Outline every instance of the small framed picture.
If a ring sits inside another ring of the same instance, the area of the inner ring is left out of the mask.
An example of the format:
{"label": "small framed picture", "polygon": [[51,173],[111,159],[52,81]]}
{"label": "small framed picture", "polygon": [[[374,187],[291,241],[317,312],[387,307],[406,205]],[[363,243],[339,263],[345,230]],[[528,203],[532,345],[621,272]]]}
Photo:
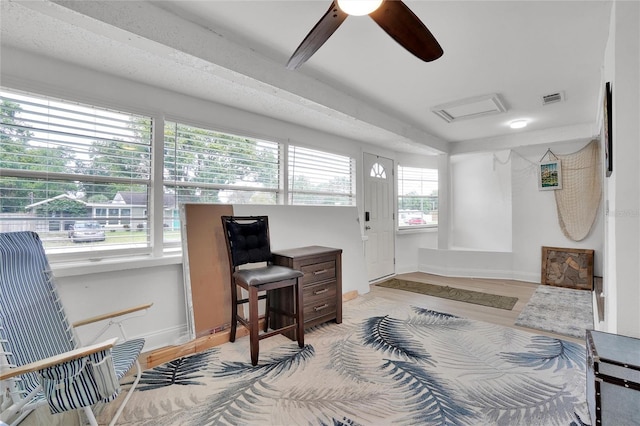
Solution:
{"label": "small framed picture", "polygon": [[539,177],[538,182],[539,190],[555,190],[562,189],[562,185],[561,160],[555,160],[553,161],[539,162]]}

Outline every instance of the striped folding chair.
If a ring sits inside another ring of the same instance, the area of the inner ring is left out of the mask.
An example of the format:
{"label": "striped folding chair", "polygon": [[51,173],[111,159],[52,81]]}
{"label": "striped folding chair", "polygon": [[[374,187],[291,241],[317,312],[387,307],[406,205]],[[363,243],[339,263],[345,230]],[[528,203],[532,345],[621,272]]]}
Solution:
{"label": "striped folding chair", "polygon": [[[90,424],[98,425],[91,406],[99,402],[110,402],[118,396],[120,390],[119,381],[135,364],[137,368],[137,376],[110,423],[115,424],[139,380],[141,370],[138,359],[144,344],[144,339],[127,339],[121,321],[134,312],[144,313],[151,305],[147,304],[82,321],[73,325],[69,323],[58,295],[53,277],[39,236],[32,232],[0,233],[0,421],[12,425],[18,424],[32,411],[40,405],[48,404],[51,412],[56,413],[79,409],[85,413]],[[103,321],[108,324],[103,328],[102,334],[112,323],[119,326],[123,339],[114,338],[88,346],[81,346],[77,340],[73,326],[88,324],[96,321]]]}

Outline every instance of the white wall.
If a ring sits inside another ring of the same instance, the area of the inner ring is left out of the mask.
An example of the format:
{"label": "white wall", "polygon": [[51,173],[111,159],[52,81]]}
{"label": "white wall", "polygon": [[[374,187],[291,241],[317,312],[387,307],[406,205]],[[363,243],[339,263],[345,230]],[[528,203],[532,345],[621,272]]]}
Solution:
{"label": "white wall", "polygon": [[509,160],[509,152],[492,152],[451,156],[451,199],[452,223],[451,248],[468,250],[510,251],[512,244],[511,216],[512,212],[511,191],[511,166]]}
{"label": "white wall", "polygon": [[[127,270],[124,264],[114,265],[105,272],[75,274],[74,271],[52,265],[53,272],[57,282],[61,298],[71,322],[146,303],[154,303],[144,317],[132,319],[126,322],[126,330],[129,337],[142,337],[146,338],[145,351],[178,343],[181,337],[187,334],[187,327],[182,270],[182,264],[172,264],[146,267],[139,265]],[[97,326],[87,326],[76,329],[81,341],[88,343],[98,330]],[[104,337],[118,337],[117,330],[112,329]]]}
{"label": "white wall", "polygon": [[609,210],[607,216],[605,250],[606,259],[604,276],[605,308],[605,321],[598,327],[606,331],[640,338],[640,166],[640,123],[640,25],[640,2],[616,1],[612,10],[610,33],[605,55],[604,80],[612,82],[613,94],[613,173],[605,182],[605,198]]}
{"label": "white wall", "polygon": [[420,270],[420,250],[427,248],[436,249],[438,244],[438,229],[419,232],[414,231],[410,232],[399,231],[396,235],[396,264],[395,266],[397,274],[413,272]]}
{"label": "white wall", "polygon": [[327,246],[342,249],[342,285],[343,293],[355,291],[362,295],[369,292],[358,214],[356,207],[296,206],[274,205],[234,205],[234,215],[268,215],[272,250],[286,249],[290,248],[313,245]]}

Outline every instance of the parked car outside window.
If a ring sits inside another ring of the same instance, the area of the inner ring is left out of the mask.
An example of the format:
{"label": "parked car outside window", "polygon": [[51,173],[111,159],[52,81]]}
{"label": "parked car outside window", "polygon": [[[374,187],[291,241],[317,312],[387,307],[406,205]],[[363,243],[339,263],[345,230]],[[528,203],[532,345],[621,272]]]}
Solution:
{"label": "parked car outside window", "polygon": [[403,226],[408,226],[423,225],[427,224],[424,213],[419,210],[399,210],[399,216],[398,225],[402,227]]}
{"label": "parked car outside window", "polygon": [[96,221],[75,221],[69,232],[69,238],[74,242],[82,242],[105,241],[105,232],[100,223]]}

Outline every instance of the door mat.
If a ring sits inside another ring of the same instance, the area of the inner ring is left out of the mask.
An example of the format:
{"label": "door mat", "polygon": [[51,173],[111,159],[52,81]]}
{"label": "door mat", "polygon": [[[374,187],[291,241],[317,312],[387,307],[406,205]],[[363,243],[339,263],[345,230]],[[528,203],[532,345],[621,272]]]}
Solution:
{"label": "door mat", "polygon": [[374,285],[378,286],[397,289],[453,300],[507,310],[512,310],[519,298],[498,295],[450,287],[420,282],[410,281],[394,278]]}

